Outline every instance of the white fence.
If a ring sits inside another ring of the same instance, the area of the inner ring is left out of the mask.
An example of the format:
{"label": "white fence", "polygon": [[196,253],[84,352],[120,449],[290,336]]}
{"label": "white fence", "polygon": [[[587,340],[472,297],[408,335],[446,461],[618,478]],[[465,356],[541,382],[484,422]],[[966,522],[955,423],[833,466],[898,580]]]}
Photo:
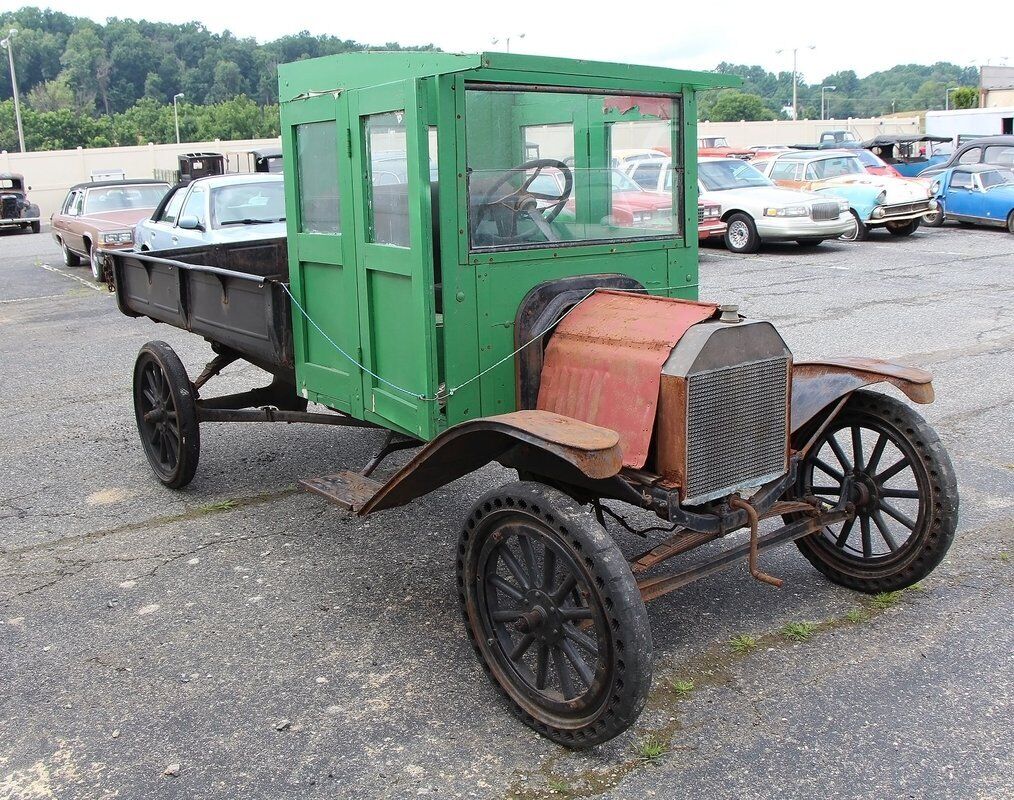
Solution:
{"label": "white fence", "polygon": [[920,133],[920,121],[919,117],[888,117],[884,118],[852,118],[837,120],[807,120],[716,122],[700,122],[698,136],[725,136],[733,147],[746,147],[772,145],[791,145],[818,142],[822,132],[836,130],[850,130],[862,141],[880,134]]}

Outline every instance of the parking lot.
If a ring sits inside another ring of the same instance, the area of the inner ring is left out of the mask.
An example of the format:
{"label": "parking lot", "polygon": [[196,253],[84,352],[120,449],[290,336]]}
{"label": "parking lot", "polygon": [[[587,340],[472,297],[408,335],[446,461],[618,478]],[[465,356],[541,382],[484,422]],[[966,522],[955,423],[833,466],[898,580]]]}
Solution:
{"label": "parking lot", "polygon": [[[591,752],[571,753],[541,738],[510,715],[471,653],[457,606],[452,559],[459,525],[477,495],[515,474],[492,466],[399,509],[363,521],[295,488],[297,478],[361,467],[383,439],[383,432],[299,426],[205,425],[198,476],[186,491],[174,494],[154,481],[137,440],[129,389],[137,349],[148,339],[168,340],[195,375],[211,354],[204,342],[179,330],[120,315],[111,296],[91,283],[86,269],[65,268],[49,234],[0,236],[0,368],[4,423],[0,432],[0,798],[352,798],[436,796],[485,798],[850,797],[1000,798],[1014,796],[1014,628],[1014,413],[1014,238],[1004,232],[947,226],[900,239],[879,233],[863,244],[832,242],[816,248],[770,247],[744,258],[713,247],[701,250],[701,294],[775,323],[798,359],[853,353],[895,359],[934,371],[937,402],[920,410],[937,429],[955,463],[961,496],[960,530],[946,562],[917,588],[878,602],[827,583],[791,546],[763,557],[763,569],[786,580],[782,591],[758,584],[740,566],[649,605],[655,647],[654,688],[648,708],[634,730]],[[222,391],[256,386],[257,369],[234,365],[225,372]],[[818,624],[807,640],[795,641],[779,631],[790,621]],[[756,647],[734,650],[730,638],[754,636]],[[641,541],[616,533],[625,547],[640,549]]]}

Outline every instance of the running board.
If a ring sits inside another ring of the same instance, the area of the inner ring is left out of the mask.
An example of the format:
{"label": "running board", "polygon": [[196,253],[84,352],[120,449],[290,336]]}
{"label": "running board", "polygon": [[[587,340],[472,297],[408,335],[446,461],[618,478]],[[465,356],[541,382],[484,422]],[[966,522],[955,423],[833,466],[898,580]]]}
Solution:
{"label": "running board", "polygon": [[302,479],[297,482],[306,491],[318,494],[344,509],[356,512],[382,488],[383,484],[359,473],[346,470],[341,472],[319,477]]}

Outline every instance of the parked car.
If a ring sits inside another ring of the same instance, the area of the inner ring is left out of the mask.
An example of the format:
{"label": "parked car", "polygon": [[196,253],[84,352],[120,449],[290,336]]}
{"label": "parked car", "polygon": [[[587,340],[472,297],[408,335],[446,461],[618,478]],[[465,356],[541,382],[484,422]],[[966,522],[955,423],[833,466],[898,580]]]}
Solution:
{"label": "parked car", "polygon": [[168,183],[154,180],[124,180],[82,183],[72,186],[59,210],[51,217],[53,237],[62,250],[64,262],[67,266],[79,266],[82,259],[88,260],[96,281],[103,279],[97,250],[131,248],[134,244],[133,227],[138,221],[150,215],[170,187]]}
{"label": "parked car", "polygon": [[794,149],[787,145],[763,145],[759,146],[752,146],[748,149],[753,153],[752,158],[764,158]]}
{"label": "parked car", "polygon": [[936,175],[947,169],[961,165],[976,164],[986,164],[1009,168],[1014,167],[1014,135],[977,137],[959,145],[952,155],[945,161],[919,171],[919,177],[927,177]]}
{"label": "parked car", "polygon": [[850,151],[858,158],[865,168],[868,173],[875,175],[884,175],[896,177],[902,177],[901,173],[874,153],[869,150],[859,148]]}
{"label": "parked car", "polygon": [[[726,224],[725,243],[730,252],[755,253],[763,241],[795,241],[804,246],[816,245],[827,239],[837,238],[850,229],[852,222],[847,201],[831,200],[817,193],[794,191],[777,187],[750,164],[736,159],[714,157],[698,159],[699,196],[703,202],[714,202],[721,205],[721,219]],[[627,166],[631,176],[642,188],[663,193],[671,191],[672,172],[667,161],[661,164],[650,162],[634,162]]]}
{"label": "parked car", "polygon": [[934,145],[940,146],[951,143],[950,137],[922,134],[883,134],[861,143],[864,149],[871,152],[893,167],[902,176],[915,177],[922,171],[948,160],[948,154],[941,148],[935,148]]}
{"label": "parked car", "polygon": [[726,157],[742,159],[748,159],[752,158],[754,154],[751,150],[744,148],[734,148],[729,145],[726,137],[698,137],[698,157]]}
{"label": "parked car", "polygon": [[219,175],[196,179],[176,186],[150,216],[138,222],[134,232],[134,238],[140,251],[170,249],[282,236],[286,234],[283,176],[269,173],[250,173],[246,174]]}
{"label": "parked car", "polygon": [[724,237],[727,230],[727,224],[722,218],[722,207],[720,203],[698,198],[698,241],[705,241],[711,239]]}
{"label": "parked car", "polygon": [[853,150],[809,151],[784,153],[756,163],[758,169],[780,186],[823,193],[848,200],[853,221],[852,228],[841,237],[851,241],[864,241],[874,227],[885,227],[894,236],[908,236],[917,229],[924,215],[935,209],[934,187],[925,181],[869,173]]}
{"label": "parked car", "polygon": [[949,169],[938,175],[937,209],[925,218],[925,224],[935,227],[942,225],[945,220],[953,220],[963,223],[1002,227],[1014,235],[1014,170],[990,165],[967,165]]}
{"label": "parked car", "polygon": [[22,230],[31,229],[33,233],[38,233],[40,229],[40,214],[39,207],[29,201],[23,175],[11,173],[0,173],[0,229],[17,227]]}
{"label": "parked car", "polygon": [[670,159],[670,154],[661,150],[649,148],[622,148],[612,150],[611,167],[623,169],[625,165],[635,160],[640,161],[653,160],[662,161]]}

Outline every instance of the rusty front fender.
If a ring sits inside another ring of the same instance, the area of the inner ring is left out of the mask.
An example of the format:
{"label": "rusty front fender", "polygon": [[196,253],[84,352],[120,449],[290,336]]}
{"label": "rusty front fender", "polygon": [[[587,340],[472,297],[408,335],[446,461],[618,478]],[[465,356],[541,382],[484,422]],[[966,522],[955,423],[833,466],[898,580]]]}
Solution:
{"label": "rusty front fender", "polygon": [[925,370],[878,359],[855,357],[845,357],[837,359],[794,363],[793,367],[791,409],[791,429],[793,436],[835,402],[859,389],[872,384],[886,382],[895,386],[914,402],[922,404],[931,403],[934,399],[931,374]]}
{"label": "rusty front fender", "polygon": [[615,476],[621,470],[623,458],[619,443],[619,435],[614,431],[547,411],[526,410],[467,421],[449,429],[427,444],[362,506],[358,513],[362,515],[402,505],[506,455],[520,445],[532,448],[575,469],[589,479],[600,480]]}

